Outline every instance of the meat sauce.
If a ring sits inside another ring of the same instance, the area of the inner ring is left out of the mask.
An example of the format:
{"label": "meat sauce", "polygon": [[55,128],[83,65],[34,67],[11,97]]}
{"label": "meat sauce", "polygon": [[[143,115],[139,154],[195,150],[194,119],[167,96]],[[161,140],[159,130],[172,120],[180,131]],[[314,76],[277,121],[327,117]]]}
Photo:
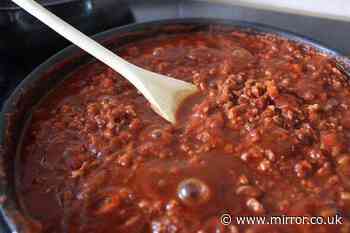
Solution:
{"label": "meat sauce", "polygon": [[[126,80],[102,64],[94,62],[76,71],[45,99],[34,111],[30,125],[26,133],[22,152],[20,193],[28,213],[42,224],[42,232],[49,233],[285,233],[350,233],[350,90],[347,77],[332,59],[312,49],[273,35],[232,31],[205,31],[164,35],[128,44],[117,51],[125,59],[144,68],[193,83],[199,87],[199,93],[187,99],[179,111],[177,125],[172,125],[153,112],[144,97]],[[304,225],[290,224],[265,225],[232,223],[226,226],[219,221],[222,214],[234,216],[340,216],[343,224]]]}

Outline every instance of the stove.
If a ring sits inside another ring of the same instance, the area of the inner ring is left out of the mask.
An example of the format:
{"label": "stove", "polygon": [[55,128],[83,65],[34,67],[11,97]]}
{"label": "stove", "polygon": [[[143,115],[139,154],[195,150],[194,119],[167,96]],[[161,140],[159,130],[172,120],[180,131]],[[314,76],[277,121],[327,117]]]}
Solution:
{"label": "stove", "polygon": [[[279,13],[234,6],[206,3],[202,1],[180,0],[64,0],[41,0],[40,2],[56,14],[78,28],[86,34],[92,35],[110,28],[135,22],[139,22],[173,18],[202,17],[222,18],[262,23],[285,29],[315,39],[329,47],[333,48],[346,55],[350,55],[350,32],[350,23],[288,14]],[[0,33],[0,107],[13,90],[32,70],[49,57],[69,44],[69,42],[59,36],[29,15],[17,8],[8,0],[0,0]],[[6,226],[0,219],[0,233],[8,233]]]}

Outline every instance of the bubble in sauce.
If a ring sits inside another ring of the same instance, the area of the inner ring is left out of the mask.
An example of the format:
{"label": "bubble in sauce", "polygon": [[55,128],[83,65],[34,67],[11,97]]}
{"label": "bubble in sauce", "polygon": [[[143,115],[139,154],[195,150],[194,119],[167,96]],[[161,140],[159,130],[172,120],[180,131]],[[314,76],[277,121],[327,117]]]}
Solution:
{"label": "bubble in sauce", "polygon": [[202,181],[198,179],[194,178],[188,178],[190,179],[186,179],[179,183],[177,190],[177,194],[180,200],[185,204],[189,206],[194,206],[202,204],[208,201],[210,197],[210,190],[208,186]]}

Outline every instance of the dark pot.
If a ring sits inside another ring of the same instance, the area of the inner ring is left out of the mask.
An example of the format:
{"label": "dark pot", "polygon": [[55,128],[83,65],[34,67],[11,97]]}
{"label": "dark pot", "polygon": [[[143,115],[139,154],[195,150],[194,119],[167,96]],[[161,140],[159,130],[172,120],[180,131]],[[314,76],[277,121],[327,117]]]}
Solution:
{"label": "dark pot", "polygon": [[[83,52],[75,46],[70,46],[51,58],[31,73],[17,88],[5,104],[0,119],[0,197],[1,211],[10,229],[14,232],[26,233],[31,232],[35,232],[36,224],[25,211],[20,199],[16,194],[18,164],[20,152],[21,138],[26,124],[30,119],[30,114],[33,107],[53,88],[69,74],[82,65],[87,63],[93,59],[90,56]],[[180,20],[168,20],[131,25],[119,28],[113,29],[95,36],[94,38],[110,48],[118,47],[130,42],[146,38],[150,38],[158,34],[168,34],[186,31],[195,31],[204,29],[213,24],[223,25],[223,31],[225,27],[234,27],[240,30],[250,31],[253,33],[269,33],[276,34],[297,42],[314,48],[326,54],[335,59],[345,72],[350,70],[350,59],[342,55],[335,51],[306,38],[274,28],[262,25],[227,20],[207,19],[182,19]]]}

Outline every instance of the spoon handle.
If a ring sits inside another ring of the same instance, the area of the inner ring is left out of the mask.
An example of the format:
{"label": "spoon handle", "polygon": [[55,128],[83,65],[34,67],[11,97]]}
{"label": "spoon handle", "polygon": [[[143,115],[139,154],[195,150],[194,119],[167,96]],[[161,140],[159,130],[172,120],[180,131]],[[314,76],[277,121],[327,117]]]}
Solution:
{"label": "spoon handle", "polygon": [[176,121],[176,110],[183,100],[188,96],[196,92],[197,88],[192,84],[143,69],[126,61],[81,32],[53,14],[49,11],[33,0],[11,0],[15,3],[37,18],[58,33],[96,58],[122,75],[139,90],[150,103],[153,108],[157,113],[170,122],[175,123]]}
{"label": "spoon handle", "polygon": [[33,0],[11,0],[15,3],[24,9],[29,13],[41,21],[52,29],[71,42],[87,52],[119,73],[126,78],[142,92],[143,85],[139,78],[132,69],[138,68],[132,64],[126,61],[101,45],[69,24],[58,17]]}

